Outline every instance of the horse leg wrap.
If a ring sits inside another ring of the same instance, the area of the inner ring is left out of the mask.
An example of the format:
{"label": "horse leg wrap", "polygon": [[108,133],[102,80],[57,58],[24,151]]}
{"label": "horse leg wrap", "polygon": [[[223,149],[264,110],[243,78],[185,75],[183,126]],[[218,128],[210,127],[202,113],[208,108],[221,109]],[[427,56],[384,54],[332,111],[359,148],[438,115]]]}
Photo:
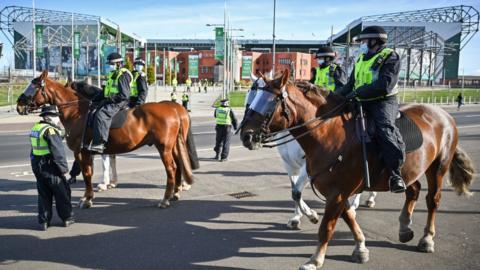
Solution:
{"label": "horse leg wrap", "polygon": [[297,202],[301,199],[302,195],[302,192],[296,189],[293,189],[292,192],[292,199]]}

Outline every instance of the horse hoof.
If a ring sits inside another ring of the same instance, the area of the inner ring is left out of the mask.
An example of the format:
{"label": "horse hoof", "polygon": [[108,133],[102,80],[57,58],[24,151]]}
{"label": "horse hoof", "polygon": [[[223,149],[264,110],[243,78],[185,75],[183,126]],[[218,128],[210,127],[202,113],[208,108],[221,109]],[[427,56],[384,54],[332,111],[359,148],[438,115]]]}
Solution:
{"label": "horse hoof", "polygon": [[368,201],[365,202],[366,206],[366,207],[370,208],[374,208],[375,206],[375,202],[373,201],[366,200]]}
{"label": "horse hoof", "polygon": [[368,262],[369,258],[369,250],[365,248],[364,249],[356,250],[354,250],[352,254],[352,258],[353,262],[359,263],[362,264]]}
{"label": "horse hoof", "polygon": [[170,205],[169,201],[168,200],[164,200],[158,204],[158,207],[162,209],[165,209],[169,207]]}
{"label": "horse hoof", "polygon": [[82,209],[87,209],[92,207],[93,206],[93,202],[90,200],[85,199],[81,199],[79,203],[79,208]]}
{"label": "horse hoof", "polygon": [[310,262],[308,263],[307,263],[303,265],[298,269],[301,270],[316,270],[320,268],[322,266],[318,266],[318,267],[314,264]]}
{"label": "horse hoof", "polygon": [[287,224],[287,227],[294,230],[300,230],[300,227],[301,221],[296,219],[290,219]]}
{"label": "horse hoof", "polygon": [[108,186],[104,184],[98,184],[97,187],[97,192],[100,192],[108,190]]}
{"label": "horse hoof", "polygon": [[422,252],[429,253],[433,253],[434,251],[434,244],[433,240],[427,240],[424,238],[422,238],[419,242],[417,249]]}
{"label": "horse hoof", "polygon": [[117,185],[115,184],[111,184],[107,185],[108,190],[109,189],[113,189],[116,188]]}
{"label": "horse hoof", "polygon": [[178,201],[180,199],[180,195],[179,194],[175,194],[171,197],[170,201]]}
{"label": "horse hoof", "polygon": [[182,187],[181,185],[183,191],[187,191],[191,189],[191,185],[186,183],[182,183]]}
{"label": "horse hoof", "polygon": [[414,235],[414,232],[411,230],[403,232],[399,232],[399,241],[402,243],[406,243],[413,239]]}
{"label": "horse hoof", "polygon": [[310,222],[314,224],[317,224],[319,222],[319,218],[317,213],[314,210],[312,213],[312,216],[309,217]]}

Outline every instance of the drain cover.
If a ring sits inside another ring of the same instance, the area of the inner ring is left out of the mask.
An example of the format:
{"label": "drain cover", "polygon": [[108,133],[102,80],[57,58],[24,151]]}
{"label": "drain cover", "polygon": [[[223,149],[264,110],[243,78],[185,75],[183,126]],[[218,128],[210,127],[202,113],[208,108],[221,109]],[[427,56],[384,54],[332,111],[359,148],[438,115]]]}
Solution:
{"label": "drain cover", "polygon": [[231,196],[237,199],[241,199],[243,198],[256,196],[257,195],[250,192],[246,191],[241,192],[228,194]]}

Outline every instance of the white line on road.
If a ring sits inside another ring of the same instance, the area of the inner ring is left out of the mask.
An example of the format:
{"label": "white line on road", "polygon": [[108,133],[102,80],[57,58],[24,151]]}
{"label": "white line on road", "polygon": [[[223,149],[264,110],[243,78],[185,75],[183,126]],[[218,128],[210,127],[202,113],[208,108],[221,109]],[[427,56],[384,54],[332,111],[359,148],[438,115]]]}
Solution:
{"label": "white line on road", "polygon": [[[0,169],[15,168],[20,167],[31,166],[31,164],[29,163],[24,163],[22,164],[15,164],[0,166]],[[132,154],[130,155],[137,156],[151,156],[160,155],[156,152],[152,153],[138,154]],[[213,151],[213,149],[211,148],[203,148],[201,149],[197,149],[197,152],[209,151]],[[119,158],[124,158],[126,159],[132,157],[130,156],[122,156],[120,155],[116,157]],[[230,149],[234,149],[241,148],[244,146],[231,146]],[[69,162],[73,162],[75,160],[71,159],[66,160]],[[102,158],[100,157],[96,157],[95,160],[99,160]]]}
{"label": "white line on road", "polygon": [[465,115],[464,117],[468,118],[473,117],[480,117],[480,114],[475,114],[473,115]]}
{"label": "white line on road", "polygon": [[463,126],[459,126],[456,128],[460,129],[467,128],[471,128],[480,127],[480,125],[467,125]]}

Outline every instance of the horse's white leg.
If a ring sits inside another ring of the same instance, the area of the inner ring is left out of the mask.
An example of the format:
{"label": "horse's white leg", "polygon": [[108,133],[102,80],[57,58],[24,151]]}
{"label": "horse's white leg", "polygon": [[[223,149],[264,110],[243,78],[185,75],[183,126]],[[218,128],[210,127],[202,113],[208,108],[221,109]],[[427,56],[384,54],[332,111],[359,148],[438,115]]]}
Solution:
{"label": "horse's white leg", "polygon": [[116,165],[116,155],[110,155],[110,168],[112,172],[112,177],[108,186],[110,188],[114,188],[117,186],[118,180]]}
{"label": "horse's white leg", "polygon": [[286,226],[292,229],[298,229],[300,228],[302,213],[300,207],[299,200],[295,199],[295,190],[297,181],[299,177],[298,175],[290,175],[289,173],[289,178],[291,183],[292,191],[292,199],[293,199],[295,203],[294,216],[290,218]]}
{"label": "horse's white leg", "polygon": [[406,192],[406,199],[399,218],[399,222],[400,226],[399,231],[399,242],[405,243],[413,239],[414,233],[411,228],[413,211],[416,203],[418,199],[421,186],[418,181],[408,186]]}
{"label": "horse's white leg", "polygon": [[109,172],[110,168],[110,160],[109,155],[101,155],[102,159],[103,178],[102,182],[97,185],[97,188],[99,192],[107,190],[110,183],[110,176]]}
{"label": "horse's white leg", "polygon": [[357,193],[359,194],[355,194],[348,198],[348,202],[350,206],[350,208],[353,212],[355,218],[356,215],[356,209],[359,207],[360,203],[361,193]]}
{"label": "horse's white leg", "polygon": [[370,192],[369,191],[369,196],[365,203],[367,207],[372,208],[376,207],[375,206],[375,197],[377,196],[377,192],[372,192],[374,191]]}
{"label": "horse's white leg", "polygon": [[[353,261],[360,263],[366,263],[369,259],[369,251],[366,247],[365,242],[365,238],[363,233],[355,219],[356,215],[354,208],[350,207],[347,211],[347,209],[342,213],[342,217],[349,227],[354,237],[355,243],[355,247],[352,256]],[[352,199],[353,196],[349,198]]]}
{"label": "horse's white leg", "polygon": [[318,214],[309,207],[304,201],[301,196],[302,193],[309,179],[307,175],[306,169],[306,165],[305,163],[302,167],[296,184],[294,190],[300,194],[298,202],[299,202],[301,212],[308,217],[311,222],[315,224],[319,222]]}

